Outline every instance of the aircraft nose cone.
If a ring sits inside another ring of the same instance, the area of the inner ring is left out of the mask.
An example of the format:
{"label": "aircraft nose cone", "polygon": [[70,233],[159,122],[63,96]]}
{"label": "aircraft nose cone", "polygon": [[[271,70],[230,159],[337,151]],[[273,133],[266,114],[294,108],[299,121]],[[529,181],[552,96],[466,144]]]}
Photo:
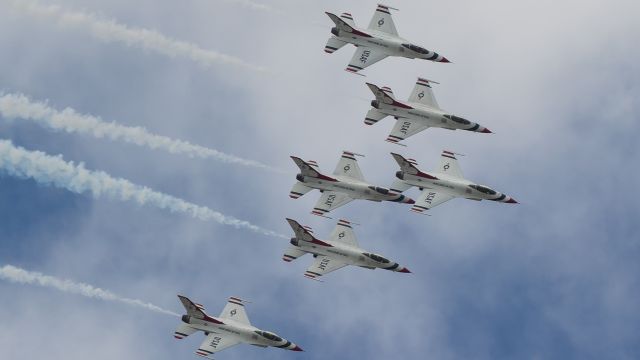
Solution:
{"label": "aircraft nose cone", "polygon": [[442,58],[439,62],[446,63],[450,63],[450,62],[447,58],[443,57]]}
{"label": "aircraft nose cone", "polygon": [[485,128],[480,132],[485,133],[492,133],[492,131],[488,130],[490,129]]}
{"label": "aircraft nose cone", "polygon": [[305,351],[297,345],[295,345],[295,347],[290,350],[293,351],[299,351],[297,352]]}
{"label": "aircraft nose cone", "polygon": [[508,201],[505,202],[507,203],[518,204],[518,203],[515,199],[511,198],[510,197]]}
{"label": "aircraft nose cone", "polygon": [[405,273],[411,273],[411,272],[408,268],[404,267],[400,270],[398,270],[398,272]]}
{"label": "aircraft nose cone", "polygon": [[415,201],[414,200],[410,198],[406,198],[404,202],[404,203],[409,204],[415,204]]}

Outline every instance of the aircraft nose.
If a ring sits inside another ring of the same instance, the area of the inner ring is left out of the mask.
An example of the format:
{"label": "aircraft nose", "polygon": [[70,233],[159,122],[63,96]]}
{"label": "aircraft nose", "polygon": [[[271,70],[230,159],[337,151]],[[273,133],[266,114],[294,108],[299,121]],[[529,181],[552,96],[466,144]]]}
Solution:
{"label": "aircraft nose", "polygon": [[514,199],[510,197],[508,198],[510,199],[504,202],[507,203],[517,204],[520,202],[518,202]]}
{"label": "aircraft nose", "polygon": [[399,268],[401,269],[396,271],[398,272],[405,273],[411,273],[411,271],[407,268],[406,267],[401,267],[403,268]]}
{"label": "aircraft nose", "polygon": [[450,62],[447,58],[443,57],[442,58],[442,59],[437,62],[447,63],[451,63]]}
{"label": "aircraft nose", "polygon": [[479,132],[486,133],[491,133],[493,132],[488,129],[488,128],[484,128]]}
{"label": "aircraft nose", "polygon": [[295,345],[294,348],[289,349],[292,351],[296,351],[298,352],[305,351],[297,345]]}
{"label": "aircraft nose", "polygon": [[408,197],[406,197],[403,202],[403,203],[410,204],[415,204],[415,201],[412,199]]}

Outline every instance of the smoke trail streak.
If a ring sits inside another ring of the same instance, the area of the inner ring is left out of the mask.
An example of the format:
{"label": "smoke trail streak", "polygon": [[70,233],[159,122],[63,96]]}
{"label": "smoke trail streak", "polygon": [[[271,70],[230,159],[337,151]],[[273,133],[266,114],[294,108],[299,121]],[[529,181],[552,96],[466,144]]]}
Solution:
{"label": "smoke trail streak", "polygon": [[259,3],[249,0],[220,0],[222,1],[239,5],[245,8],[250,10],[270,12],[279,12],[279,11],[270,6],[265,4]]}
{"label": "smoke trail streak", "polygon": [[156,52],[171,57],[186,57],[198,63],[205,68],[221,64],[237,66],[264,73],[264,68],[246,62],[236,57],[201,48],[195,44],[174,39],[152,30],[141,28],[128,27],[113,20],[104,20],[91,13],[65,11],[61,7],[54,5],[45,6],[32,1],[20,0],[10,1],[14,7],[33,15],[55,19],[62,26],[74,27],[89,31],[92,36],[105,42],[118,42],[126,45]]}
{"label": "smoke trail streak", "polygon": [[142,127],[131,127],[120,125],[114,122],[106,122],[98,117],[79,114],[74,110],[69,108],[59,111],[50,107],[45,102],[32,102],[23,94],[0,94],[0,115],[10,119],[28,119],[48,128],[73,133],[89,134],[97,138],[107,138],[114,141],[121,141],[154,149],[161,149],[174,154],[184,154],[192,158],[213,158],[224,162],[259,168],[281,173],[282,171],[256,161],[242,158],[220,152],[216,150],[163,136],[152,134]]}
{"label": "smoke trail streak", "polygon": [[212,221],[270,236],[288,239],[288,237],[270,230],[254,225],[247,221],[241,220],[228,216],[204,206],[199,206],[181,199],[132,183],[125,179],[112,177],[105,172],[87,170],[82,163],[76,164],[64,161],[62,156],[51,156],[39,151],[29,151],[23,148],[14,146],[11,141],[0,140],[0,168],[12,176],[23,178],[30,178],[39,183],[63,188],[78,194],[91,193],[95,198],[106,197],[122,201],[133,201],[140,205],[150,205],[173,212],[183,213],[205,221]]}
{"label": "smoke trail streak", "polygon": [[163,309],[155,305],[140,300],[121,297],[109,291],[98,288],[88,284],[74,282],[66,279],[61,279],[51,276],[45,275],[41,273],[28,271],[11,265],[6,265],[0,268],[0,278],[10,282],[24,284],[41,286],[56,289],[63,292],[80,295],[87,297],[110,301],[120,302],[125,304],[144,308],[151,311],[176,316],[181,316],[174,312]]}

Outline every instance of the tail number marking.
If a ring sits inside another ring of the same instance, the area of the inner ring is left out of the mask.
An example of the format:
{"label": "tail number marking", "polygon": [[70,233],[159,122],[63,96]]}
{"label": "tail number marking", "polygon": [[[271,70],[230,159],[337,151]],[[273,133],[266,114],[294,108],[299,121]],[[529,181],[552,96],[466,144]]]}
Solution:
{"label": "tail number marking", "polygon": [[411,123],[406,121],[404,123],[403,121],[402,128],[401,126],[400,132],[404,134],[405,135],[407,135],[407,133],[410,127]]}
{"label": "tail number marking", "polygon": [[329,195],[326,201],[325,200],[325,205],[331,207],[333,203],[335,200],[336,195]]}
{"label": "tail number marking", "polygon": [[321,262],[318,266],[321,270],[325,271],[328,264],[329,264],[330,260],[325,258]]}
{"label": "tail number marking", "polygon": [[433,192],[429,192],[429,193],[425,199],[425,201],[426,203],[431,204],[435,197],[436,193]]}
{"label": "tail number marking", "polygon": [[370,50],[364,50],[360,58],[360,60],[363,64],[367,62],[368,58],[370,55]]}
{"label": "tail number marking", "polygon": [[214,337],[213,337],[210,343],[210,346],[214,348],[214,349],[218,347],[222,338],[217,336],[216,336]]}

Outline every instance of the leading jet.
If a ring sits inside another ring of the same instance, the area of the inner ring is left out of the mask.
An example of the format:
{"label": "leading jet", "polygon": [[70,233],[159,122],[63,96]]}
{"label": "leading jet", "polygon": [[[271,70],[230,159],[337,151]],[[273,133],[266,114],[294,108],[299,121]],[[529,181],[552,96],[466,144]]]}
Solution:
{"label": "leading jet", "polygon": [[372,125],[388,116],[394,117],[397,121],[386,141],[397,144],[401,141],[430,127],[436,127],[451,130],[464,130],[481,133],[493,133],[488,129],[478,124],[450,113],[440,108],[435,98],[431,85],[432,81],[422,78],[418,78],[412,92],[407,101],[397,100],[389,87],[382,87],[369,83],[367,85],[373,93],[376,99],[371,102],[372,107],[365,116],[365,124]]}
{"label": "leading jet", "polygon": [[296,176],[297,181],[291,190],[289,196],[295,200],[313,189],[319,190],[322,194],[312,211],[313,215],[323,216],[329,212],[356,199],[361,199],[379,202],[384,201],[390,201],[408,204],[413,204],[414,200],[402,194],[391,191],[387,188],[376,186],[366,182],[355,158],[356,154],[348,151],[344,151],[331,177],[321,173],[315,161],[305,161],[298,157],[290,156],[301,171]]}
{"label": "leading jet", "polygon": [[345,70],[350,72],[355,73],[389,56],[424,59],[436,62],[449,63],[447,59],[435,52],[427,50],[404,39],[399,36],[390,13],[391,7],[379,4],[367,29],[357,27],[350,13],[344,13],[339,17],[333,13],[325,12],[336,25],[331,29],[332,36],[328,41],[324,50],[328,53],[332,53],[347,44],[352,44],[357,47],[356,51]]}
{"label": "leading jet", "polygon": [[241,343],[245,343],[260,347],[275,347],[295,351],[303,351],[299,346],[271,332],[259,329],[251,325],[244,308],[245,301],[237,297],[230,297],[219,317],[213,317],[206,314],[203,306],[194,302],[182,295],[178,295],[187,313],[181,317],[182,322],[173,334],[176,339],[182,339],[198,331],[203,331],[206,337],[195,353],[200,356],[210,359],[212,354],[223,350]]}
{"label": "leading jet", "polygon": [[400,171],[396,172],[397,179],[392,186],[392,190],[396,192],[403,192],[414,186],[418,187],[422,192],[411,209],[412,212],[421,213],[454,198],[459,197],[475,200],[488,200],[514,204],[518,202],[511,197],[483,185],[476,184],[464,178],[455,153],[444,150],[441,155],[440,164],[437,171],[430,173],[425,173],[418,169],[415,160],[407,159],[396,153],[391,154],[400,167]]}
{"label": "leading jet", "polygon": [[328,241],[317,239],[310,228],[300,225],[297,221],[286,218],[295,233],[295,237],[291,239],[289,248],[285,252],[282,259],[286,262],[290,262],[308,253],[313,255],[316,261],[304,272],[305,277],[316,280],[320,277],[348,265],[358,266],[369,269],[379,268],[396,272],[411,273],[408,269],[380,255],[365,250],[359,247],[350,222],[344,219],[339,220]]}

